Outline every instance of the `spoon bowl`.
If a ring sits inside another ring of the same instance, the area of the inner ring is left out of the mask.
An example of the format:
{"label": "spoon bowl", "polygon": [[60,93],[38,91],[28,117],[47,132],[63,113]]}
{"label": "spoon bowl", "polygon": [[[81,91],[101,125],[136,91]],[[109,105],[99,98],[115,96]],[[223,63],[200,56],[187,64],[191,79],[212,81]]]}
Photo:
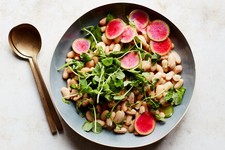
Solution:
{"label": "spoon bowl", "polygon": [[[37,29],[33,26],[29,24],[22,24],[15,27],[10,31],[9,40],[11,45],[12,45],[14,52],[18,55],[23,58],[34,57],[36,57],[39,52],[40,51],[42,42],[41,41],[41,37]],[[16,53],[19,52],[20,54]],[[23,56],[19,55],[22,54]]]}
{"label": "spoon bowl", "polygon": [[40,51],[41,47],[41,37],[37,29],[33,26],[29,24],[20,24],[12,29],[10,32],[8,37],[10,46],[17,55],[22,58],[29,60],[29,61],[32,71],[40,96],[44,109],[49,126],[52,133],[53,134],[57,133],[56,127],[60,133],[63,129],[61,123],[59,119],[56,111],[52,102],[46,86],[45,84],[39,68],[36,60],[37,55]]}

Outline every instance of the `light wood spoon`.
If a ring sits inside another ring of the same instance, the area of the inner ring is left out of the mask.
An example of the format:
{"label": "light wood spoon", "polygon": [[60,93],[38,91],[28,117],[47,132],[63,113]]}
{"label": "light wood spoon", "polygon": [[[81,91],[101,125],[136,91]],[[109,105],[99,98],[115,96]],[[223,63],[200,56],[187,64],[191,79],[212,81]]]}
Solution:
{"label": "light wood spoon", "polygon": [[46,116],[50,129],[52,134],[56,134],[58,129],[59,133],[60,132],[64,131],[60,121],[60,120],[55,109],[50,96],[48,92],[47,88],[45,84],[39,68],[37,62],[37,55],[39,52],[41,48],[41,37],[37,29],[33,26],[29,24],[21,24],[17,26],[16,26],[10,30],[8,38],[9,42],[9,43],[14,52],[20,57],[24,59],[29,60],[30,65],[38,90]]}

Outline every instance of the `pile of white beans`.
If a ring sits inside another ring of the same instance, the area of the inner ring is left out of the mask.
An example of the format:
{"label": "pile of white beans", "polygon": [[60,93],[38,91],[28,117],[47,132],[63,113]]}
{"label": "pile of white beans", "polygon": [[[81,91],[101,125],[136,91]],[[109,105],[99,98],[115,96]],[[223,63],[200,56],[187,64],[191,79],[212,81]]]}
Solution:
{"label": "pile of white beans", "polygon": [[[135,131],[134,124],[135,119],[141,114],[147,111],[150,111],[154,114],[158,114],[162,117],[166,117],[164,113],[157,110],[153,112],[145,101],[142,101],[144,97],[144,94],[139,92],[137,89],[133,89],[128,96],[119,103],[111,114],[111,115],[108,119],[106,116],[116,104],[115,100],[104,105],[96,104],[96,110],[98,115],[97,122],[101,124],[102,127],[108,128],[112,130],[116,133],[124,133],[128,132],[133,133],[136,135],[139,134]],[[151,83],[155,78],[159,79],[156,85],[154,90],[150,90],[150,86],[146,86],[145,90],[149,96],[155,97],[155,100],[159,102],[164,106],[168,105],[164,102],[164,97],[169,89],[173,87],[176,89],[180,88],[183,85],[184,81],[181,76],[182,68],[181,62],[181,58],[178,53],[173,50],[174,44],[172,50],[167,54],[161,57],[159,62],[153,65],[150,61],[143,60],[140,67],[146,72],[149,72],[150,76],[145,79],[149,80]],[[78,95],[77,90],[69,88],[71,84],[78,84],[78,78],[69,68],[65,68],[62,76],[67,82],[67,87],[62,87],[61,91],[64,98],[77,102],[82,103],[82,107],[86,107],[90,104],[94,104],[94,100],[86,94],[81,95],[83,96]],[[115,51],[120,51],[123,44],[119,43],[119,39],[111,40],[107,39],[105,35],[106,22],[106,18],[100,19],[99,25],[103,34],[102,35],[102,42],[97,43],[97,47],[101,45],[106,54]],[[84,67],[80,71],[86,72],[90,72],[95,66],[98,62],[98,57],[90,53],[92,60],[86,63]],[[138,32],[138,37],[142,42],[144,50],[151,52],[149,45],[150,40],[147,35]],[[72,50],[67,54],[66,63],[74,59],[80,60],[80,56]],[[86,113],[86,118],[89,122],[94,120],[93,114],[89,109]],[[122,121],[123,123],[121,128],[115,128],[115,124],[121,123]],[[125,92],[126,91],[121,91],[121,94]]]}

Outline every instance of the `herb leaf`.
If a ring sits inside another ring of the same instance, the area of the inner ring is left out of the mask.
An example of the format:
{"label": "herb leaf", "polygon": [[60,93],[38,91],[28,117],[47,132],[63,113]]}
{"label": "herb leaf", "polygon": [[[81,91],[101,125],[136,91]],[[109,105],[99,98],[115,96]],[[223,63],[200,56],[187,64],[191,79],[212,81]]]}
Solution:
{"label": "herb leaf", "polygon": [[91,122],[87,121],[83,124],[82,128],[83,130],[88,132],[89,131],[93,128],[93,123]]}
{"label": "herb leaf", "polygon": [[182,101],[183,96],[186,90],[184,87],[180,87],[182,88],[176,89],[172,88],[169,90],[164,98],[164,99],[166,102],[170,102],[172,106],[173,105],[176,105],[174,106],[179,105],[180,105]]}

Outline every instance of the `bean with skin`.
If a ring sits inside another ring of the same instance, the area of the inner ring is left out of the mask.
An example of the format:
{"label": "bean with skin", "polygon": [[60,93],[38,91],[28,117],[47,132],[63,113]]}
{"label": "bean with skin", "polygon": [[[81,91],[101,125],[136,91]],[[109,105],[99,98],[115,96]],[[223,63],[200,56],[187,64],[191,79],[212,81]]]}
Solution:
{"label": "bean with skin", "polygon": [[101,120],[106,121],[107,117],[106,116],[109,112],[109,110],[104,110],[101,115]]}
{"label": "bean with skin", "polygon": [[94,121],[94,118],[90,110],[88,110],[85,115],[86,115],[86,119],[91,122]]}

